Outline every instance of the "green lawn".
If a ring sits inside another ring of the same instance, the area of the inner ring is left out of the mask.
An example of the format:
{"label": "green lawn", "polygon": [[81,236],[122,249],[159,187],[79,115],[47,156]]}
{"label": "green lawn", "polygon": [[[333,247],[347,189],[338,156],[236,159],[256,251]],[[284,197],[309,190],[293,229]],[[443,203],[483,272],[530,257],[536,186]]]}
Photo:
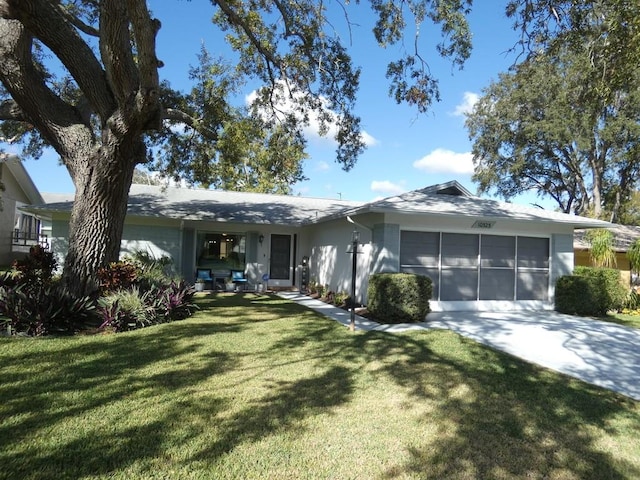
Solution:
{"label": "green lawn", "polygon": [[640,328],[640,315],[634,315],[619,313],[614,314],[616,315],[608,315],[604,320],[635,328]]}
{"label": "green lawn", "polygon": [[0,478],[5,479],[264,479],[516,479],[640,479],[640,403],[519,361],[446,331],[416,332],[400,335],[354,332],[299,306],[271,296],[221,294],[200,300],[202,310],[192,319],[124,334],[41,339],[0,338]]}

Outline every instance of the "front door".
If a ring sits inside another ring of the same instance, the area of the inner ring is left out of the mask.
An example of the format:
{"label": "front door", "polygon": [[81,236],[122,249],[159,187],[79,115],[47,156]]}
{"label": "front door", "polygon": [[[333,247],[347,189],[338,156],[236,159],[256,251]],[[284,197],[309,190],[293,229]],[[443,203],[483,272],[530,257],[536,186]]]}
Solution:
{"label": "front door", "polygon": [[290,280],[291,268],[291,235],[272,234],[271,237],[270,262],[270,267],[269,280]]}

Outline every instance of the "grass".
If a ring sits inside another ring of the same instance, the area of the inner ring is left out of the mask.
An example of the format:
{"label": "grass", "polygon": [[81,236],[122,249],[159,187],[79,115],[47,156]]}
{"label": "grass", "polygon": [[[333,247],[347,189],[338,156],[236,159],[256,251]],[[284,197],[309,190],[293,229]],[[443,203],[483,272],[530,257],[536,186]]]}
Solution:
{"label": "grass", "polygon": [[123,334],[41,339],[0,338],[0,479],[258,479],[411,479],[415,478],[496,479],[611,479],[640,478],[640,403],[523,362],[442,330],[395,335],[378,332],[352,332],[302,307],[271,296],[220,294],[200,298],[201,311],[191,319]]}
{"label": "grass", "polygon": [[634,315],[621,313],[617,313],[613,315],[609,314],[603,320],[634,328],[640,328],[640,315]]}

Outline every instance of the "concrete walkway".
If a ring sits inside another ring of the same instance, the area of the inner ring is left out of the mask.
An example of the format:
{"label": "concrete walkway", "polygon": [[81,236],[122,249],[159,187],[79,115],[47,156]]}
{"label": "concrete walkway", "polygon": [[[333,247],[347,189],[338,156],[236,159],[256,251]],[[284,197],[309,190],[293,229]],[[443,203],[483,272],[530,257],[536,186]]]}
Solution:
{"label": "concrete walkway", "polygon": [[[405,324],[383,325],[356,315],[356,329],[397,333],[411,330],[448,329],[486,345],[539,365],[623,394],[640,401],[640,330],[602,321],[560,314],[552,311],[524,311],[520,312],[433,312],[428,315],[428,322]],[[308,307],[347,326],[350,322],[350,313],[296,292],[281,292],[280,296]]]}

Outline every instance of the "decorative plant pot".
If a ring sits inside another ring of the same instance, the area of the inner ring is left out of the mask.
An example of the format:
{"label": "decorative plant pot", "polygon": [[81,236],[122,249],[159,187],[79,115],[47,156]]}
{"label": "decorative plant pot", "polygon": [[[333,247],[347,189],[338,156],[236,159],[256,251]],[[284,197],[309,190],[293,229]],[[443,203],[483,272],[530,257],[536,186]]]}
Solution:
{"label": "decorative plant pot", "polygon": [[235,285],[232,283],[228,283],[230,284],[226,284],[226,291],[229,292],[233,292],[235,288]]}
{"label": "decorative plant pot", "polygon": [[199,282],[195,284],[195,291],[198,292],[203,292],[204,290],[204,283],[201,283]]}

